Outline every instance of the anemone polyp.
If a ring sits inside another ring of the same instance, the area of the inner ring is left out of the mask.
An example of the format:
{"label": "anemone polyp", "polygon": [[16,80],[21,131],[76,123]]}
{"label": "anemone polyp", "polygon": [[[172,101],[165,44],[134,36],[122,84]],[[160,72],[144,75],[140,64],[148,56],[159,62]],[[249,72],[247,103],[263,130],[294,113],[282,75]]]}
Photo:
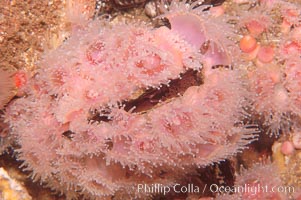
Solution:
{"label": "anemone polyp", "polygon": [[[227,16],[222,14],[218,16],[214,15],[210,10],[211,6],[205,5],[201,5],[204,1],[196,1],[190,5],[183,2],[173,1],[170,6],[169,11],[158,17],[166,17],[169,21],[171,25],[171,30],[176,32],[182,36],[186,40],[193,45],[199,47],[205,42],[210,40],[219,43],[218,41],[222,39],[226,39],[227,41],[226,36],[229,32],[229,27],[225,20],[216,25],[215,19],[219,17],[227,18]],[[223,28],[225,35],[221,34],[218,30],[214,29],[218,27]]]}
{"label": "anemone polyp", "polygon": [[193,14],[187,13],[183,13],[176,15],[166,17],[169,19],[172,29],[173,30],[174,30],[179,34],[183,36],[185,40],[189,42],[191,44],[196,46],[200,48],[201,45],[206,41],[206,37],[205,32],[206,30],[199,16]]}
{"label": "anemone polyp", "polygon": [[260,21],[254,20],[252,20],[246,24],[246,26],[250,33],[251,34],[255,36],[260,35],[266,28]]}
{"label": "anemone polyp", "polygon": [[[170,26],[172,32],[178,35],[187,42],[194,48],[198,49],[203,56],[203,64],[205,68],[210,68],[216,65],[230,66],[232,62],[233,56],[238,48],[231,39],[234,33],[233,29],[229,23],[227,23],[228,17],[224,12],[220,12],[217,16],[212,10],[212,6],[202,5],[203,1],[196,1],[190,5],[182,1],[172,1],[168,9],[165,9],[165,13],[159,17],[168,19]],[[219,8],[223,11],[223,8]]]}
{"label": "anemone polyp", "polygon": [[240,41],[240,45],[239,43],[240,48],[243,52],[248,53],[252,52],[257,47],[257,43],[256,39],[252,36],[248,35],[245,35]]}
{"label": "anemone polyp", "polygon": [[269,62],[273,61],[275,52],[274,53],[274,48],[270,46],[261,46],[259,50],[257,56],[258,60],[264,63],[271,63]]}
{"label": "anemone polyp", "polygon": [[281,146],[281,152],[285,155],[290,155],[294,153],[295,149],[295,147],[294,147],[292,142],[290,141],[284,141]]}

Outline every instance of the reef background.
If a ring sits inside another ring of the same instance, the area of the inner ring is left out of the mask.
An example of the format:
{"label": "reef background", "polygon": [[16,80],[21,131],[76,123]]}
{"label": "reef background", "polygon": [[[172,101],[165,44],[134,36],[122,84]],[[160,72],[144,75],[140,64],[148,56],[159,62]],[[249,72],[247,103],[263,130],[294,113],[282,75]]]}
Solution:
{"label": "reef background", "polygon": [[[56,47],[62,43],[68,37],[70,29],[70,23],[65,21],[65,17],[67,12],[66,7],[67,0],[40,1],[36,0],[29,1],[5,0],[0,2],[0,25],[1,29],[0,36],[0,67],[7,68],[14,70],[25,68],[31,72],[35,67],[35,63],[40,57],[43,52]],[[216,183],[220,183],[220,185],[234,185],[235,175],[242,167],[247,168],[251,167],[253,163],[263,162],[267,162],[272,155],[276,159],[283,160],[282,156],[272,152],[272,146],[279,138],[261,134],[259,140],[253,143],[241,153],[232,158],[202,169],[199,169],[198,174],[192,174],[182,181],[196,184],[201,186],[205,184]],[[38,183],[33,183],[31,179],[27,178],[27,174],[18,169],[22,162],[17,161],[13,158],[14,152],[14,144],[0,156],[0,167],[2,167],[8,172],[11,177],[15,179],[23,185],[33,199],[54,200],[64,199],[64,196],[54,195],[50,189],[46,189]],[[123,19],[130,21],[132,17],[150,21],[150,17],[145,14],[145,4],[143,3],[126,7],[119,6],[113,3],[107,2],[106,6],[99,6],[101,1],[86,0],[87,10],[91,18],[100,16],[101,14],[108,13],[117,21]],[[199,197],[193,196],[177,196],[171,193],[171,196],[166,196],[165,199],[196,199]],[[14,139],[1,139],[3,149],[7,145]],[[223,1],[214,0],[204,2],[207,4],[220,5]],[[203,196],[212,195],[208,190]],[[162,199],[161,195],[153,198],[156,199]],[[182,87],[175,82],[175,87]],[[187,80],[192,79],[188,77]]]}

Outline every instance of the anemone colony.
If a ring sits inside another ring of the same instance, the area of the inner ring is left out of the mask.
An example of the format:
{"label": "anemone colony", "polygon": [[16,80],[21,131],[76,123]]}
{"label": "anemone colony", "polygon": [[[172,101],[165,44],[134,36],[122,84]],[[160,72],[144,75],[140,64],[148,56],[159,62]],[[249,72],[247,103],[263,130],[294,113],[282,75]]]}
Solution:
{"label": "anemone colony", "polygon": [[[256,138],[258,132],[253,123],[255,117],[268,129],[269,134],[278,135],[283,132],[287,134],[298,129],[301,112],[301,76],[300,55],[301,51],[300,6],[283,1],[270,0],[258,1],[230,1],[219,7],[204,6],[200,0],[190,4],[180,1],[172,1],[161,5],[162,15],[156,17],[166,22],[165,26],[155,27],[139,21],[130,24],[122,22],[115,23],[102,19],[87,20],[80,17],[81,13],[74,11],[71,21],[79,19],[70,37],[59,47],[45,54],[32,75],[20,70],[14,77],[18,97],[6,104],[12,88],[9,73],[1,73],[1,92],[0,105],[5,111],[4,120],[9,126],[9,130],[19,144],[18,159],[24,161],[23,167],[32,172],[32,178],[45,183],[50,187],[65,194],[68,199],[83,197],[90,199],[133,198],[145,198],[149,194],[137,193],[136,188],[137,183],[172,185],[183,176],[199,167],[203,167],[225,159],[243,149]],[[184,79],[188,74],[195,79],[193,81]],[[261,167],[260,173],[265,174],[268,168]],[[178,88],[170,89],[176,81]],[[268,181],[262,177],[263,183]]]}

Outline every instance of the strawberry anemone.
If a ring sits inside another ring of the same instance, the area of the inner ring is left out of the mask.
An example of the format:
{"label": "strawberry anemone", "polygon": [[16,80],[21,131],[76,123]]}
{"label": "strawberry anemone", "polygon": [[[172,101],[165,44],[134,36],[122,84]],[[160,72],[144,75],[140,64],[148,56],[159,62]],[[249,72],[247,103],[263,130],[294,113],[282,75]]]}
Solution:
{"label": "strawberry anemone", "polygon": [[[234,34],[233,27],[227,22],[230,18],[226,14],[218,15],[214,15],[210,10],[213,6],[201,5],[204,2],[199,0],[191,4],[188,4],[183,1],[172,1],[168,9],[166,9],[164,14],[158,17],[169,19],[168,20],[170,24],[171,31],[177,34],[196,49],[204,56],[203,61],[204,68],[210,68],[213,66],[217,66],[221,65],[226,66],[232,65],[234,61],[234,56],[237,51],[236,45],[231,40]],[[161,10],[164,10],[163,6]]]}
{"label": "strawberry anemone", "polygon": [[[214,68],[215,65],[231,65],[229,40],[215,29],[221,24],[228,27],[224,21],[214,25],[215,20],[210,17],[208,22],[203,18],[210,14],[202,7],[194,8],[196,4],[187,9],[185,3],[173,1],[171,5],[171,11],[176,6],[183,8],[184,15],[178,10],[175,15],[167,12],[165,16],[170,20],[171,28],[163,27],[155,29],[145,25],[109,24],[95,20],[82,29],[74,30],[71,37],[58,48],[44,56],[35,74],[24,86],[25,95],[11,102],[7,107],[5,117],[20,146],[18,156],[26,170],[32,171],[32,178],[47,183],[49,187],[64,193],[68,199],[85,197],[91,199],[109,199],[120,194],[121,200],[127,194],[132,198],[143,198],[150,194],[137,191],[135,185],[140,184],[157,184],[172,185],[182,174],[193,172],[196,167],[202,167],[224,159],[240,151],[247,144],[253,140],[254,129],[247,129],[243,123],[245,117],[244,108],[248,106],[248,94],[240,70],[223,67]],[[152,99],[156,94],[149,96],[150,90],[158,92],[178,81],[190,70],[200,76],[203,62],[206,67],[202,83],[187,86],[183,91],[149,106],[138,106],[139,100]],[[177,24],[186,22],[187,32],[181,32]],[[189,32],[200,34],[201,40],[190,36]]]}

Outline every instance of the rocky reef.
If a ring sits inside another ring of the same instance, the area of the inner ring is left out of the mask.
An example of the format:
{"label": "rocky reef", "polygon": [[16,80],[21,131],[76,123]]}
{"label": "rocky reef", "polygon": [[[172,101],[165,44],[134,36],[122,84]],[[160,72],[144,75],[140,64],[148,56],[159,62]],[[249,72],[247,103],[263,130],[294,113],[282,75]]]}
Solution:
{"label": "rocky reef", "polygon": [[[238,168],[247,158],[238,159],[257,139],[262,146],[262,138],[267,137],[271,144],[277,141],[264,160],[261,164],[253,165],[249,171],[245,170],[231,182],[233,188],[246,184],[251,187],[258,183],[271,187],[280,185],[293,187],[298,192],[300,185],[298,167],[300,160],[297,155],[300,144],[299,137],[301,110],[301,61],[300,4],[277,0],[240,1],[234,0],[221,3],[202,1],[95,1],[95,9],[91,9],[91,1],[69,0],[64,3],[63,28],[52,37],[48,37],[45,42],[48,46],[34,63],[30,61],[30,67],[0,68],[0,106],[2,113],[0,131],[2,149],[10,146],[22,169],[30,173],[30,178],[63,195],[67,199],[151,199],[158,195],[165,196],[166,188],[173,188],[175,194],[177,185],[207,167],[228,159]],[[192,199],[214,195],[218,199],[254,199],[271,198],[284,199],[295,198],[299,194],[292,192],[259,193],[222,191],[205,193],[206,182],[201,193],[198,186],[188,183],[184,193],[196,192]],[[125,17],[135,7],[143,7],[150,18]],[[274,179],[269,179],[269,173],[275,173]],[[288,171],[298,171],[292,175]]]}

